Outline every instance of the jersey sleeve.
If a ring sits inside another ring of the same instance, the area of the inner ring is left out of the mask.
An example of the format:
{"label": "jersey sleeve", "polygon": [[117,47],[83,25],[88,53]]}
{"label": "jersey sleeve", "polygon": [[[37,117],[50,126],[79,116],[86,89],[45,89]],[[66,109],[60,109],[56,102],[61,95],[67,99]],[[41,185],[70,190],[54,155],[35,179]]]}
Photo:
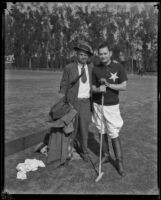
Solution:
{"label": "jersey sleeve", "polygon": [[122,65],[120,64],[119,78],[119,83],[121,83],[128,80],[127,74],[126,71]]}

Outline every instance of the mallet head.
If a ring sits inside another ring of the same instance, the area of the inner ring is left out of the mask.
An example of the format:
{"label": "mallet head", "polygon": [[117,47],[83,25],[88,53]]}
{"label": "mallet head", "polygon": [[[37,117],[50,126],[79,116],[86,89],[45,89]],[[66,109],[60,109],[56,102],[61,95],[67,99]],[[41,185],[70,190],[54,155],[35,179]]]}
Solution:
{"label": "mallet head", "polygon": [[98,182],[102,177],[104,173],[105,172],[101,172],[96,179],[95,182]]}

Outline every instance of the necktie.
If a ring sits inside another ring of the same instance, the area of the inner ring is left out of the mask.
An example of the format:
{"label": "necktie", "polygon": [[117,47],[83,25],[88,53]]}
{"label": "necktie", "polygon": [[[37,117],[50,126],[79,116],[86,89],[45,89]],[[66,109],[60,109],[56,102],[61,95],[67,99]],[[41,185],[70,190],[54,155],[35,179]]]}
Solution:
{"label": "necktie", "polygon": [[86,73],[84,66],[84,64],[81,69],[81,75],[82,73],[81,79],[84,84],[87,80]]}

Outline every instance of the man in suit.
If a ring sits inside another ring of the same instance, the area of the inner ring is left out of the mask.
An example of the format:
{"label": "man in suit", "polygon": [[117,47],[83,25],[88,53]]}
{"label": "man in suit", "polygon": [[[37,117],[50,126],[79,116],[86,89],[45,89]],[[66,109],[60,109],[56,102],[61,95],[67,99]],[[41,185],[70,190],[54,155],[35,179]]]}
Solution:
{"label": "man in suit", "polygon": [[[88,162],[89,158],[89,154],[87,146],[88,146],[88,131],[89,125],[91,121],[91,102],[92,74],[92,69],[93,65],[88,63],[89,59],[93,54],[91,46],[86,42],[81,40],[74,47],[74,51],[75,49],[77,57],[76,61],[65,66],[63,74],[60,85],[60,93],[66,95],[68,102],[72,104],[74,108],[78,111],[78,125],[77,134],[79,134],[81,148],[82,152],[81,155],[83,159],[83,160]],[[75,80],[76,80],[79,75],[82,75],[75,84],[71,86],[71,83]]]}

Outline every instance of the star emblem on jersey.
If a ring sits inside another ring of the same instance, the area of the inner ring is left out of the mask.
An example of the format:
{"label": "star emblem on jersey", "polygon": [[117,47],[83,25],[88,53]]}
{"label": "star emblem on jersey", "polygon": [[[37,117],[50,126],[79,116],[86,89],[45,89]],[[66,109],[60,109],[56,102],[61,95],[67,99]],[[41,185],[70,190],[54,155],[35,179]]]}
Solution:
{"label": "star emblem on jersey", "polygon": [[112,76],[108,79],[112,79],[114,83],[116,79],[120,77],[117,76],[117,72],[115,73],[110,73],[111,75]]}

